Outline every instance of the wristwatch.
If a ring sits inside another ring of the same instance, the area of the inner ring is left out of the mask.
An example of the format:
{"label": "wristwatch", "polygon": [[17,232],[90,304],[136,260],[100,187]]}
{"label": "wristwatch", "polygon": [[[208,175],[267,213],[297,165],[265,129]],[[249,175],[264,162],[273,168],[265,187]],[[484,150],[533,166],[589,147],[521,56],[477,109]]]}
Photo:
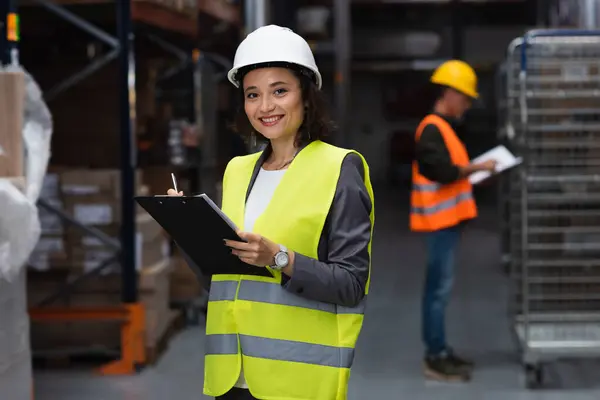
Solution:
{"label": "wristwatch", "polygon": [[280,270],[286,267],[289,263],[289,256],[288,251],[286,247],[282,245],[279,245],[280,250],[275,254],[274,261],[274,265],[271,267],[276,270]]}

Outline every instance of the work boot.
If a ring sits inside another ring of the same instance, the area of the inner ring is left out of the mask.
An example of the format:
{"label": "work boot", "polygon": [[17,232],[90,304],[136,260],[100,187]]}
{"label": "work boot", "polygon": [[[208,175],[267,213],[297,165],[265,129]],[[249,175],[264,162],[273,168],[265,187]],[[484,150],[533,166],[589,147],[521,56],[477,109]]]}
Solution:
{"label": "work boot", "polygon": [[474,364],[472,361],[462,358],[452,351],[448,351],[448,356],[449,360],[453,363],[459,368],[469,373],[472,372],[473,368],[474,368]]}
{"label": "work boot", "polygon": [[464,367],[460,367],[451,359],[449,355],[442,355],[444,356],[430,357],[426,357],[424,364],[425,364],[424,374],[429,379],[431,379],[446,382],[464,382],[469,381],[471,377],[470,370],[466,370]]}

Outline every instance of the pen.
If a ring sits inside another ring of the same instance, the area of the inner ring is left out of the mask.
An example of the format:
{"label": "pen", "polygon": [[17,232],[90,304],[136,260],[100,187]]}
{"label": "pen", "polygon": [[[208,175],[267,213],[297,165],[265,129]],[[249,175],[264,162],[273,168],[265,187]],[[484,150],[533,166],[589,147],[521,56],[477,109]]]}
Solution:
{"label": "pen", "polygon": [[177,183],[174,173],[171,173],[172,180],[173,184],[174,187],[173,187],[177,194],[178,192],[179,194],[178,186],[177,188]]}

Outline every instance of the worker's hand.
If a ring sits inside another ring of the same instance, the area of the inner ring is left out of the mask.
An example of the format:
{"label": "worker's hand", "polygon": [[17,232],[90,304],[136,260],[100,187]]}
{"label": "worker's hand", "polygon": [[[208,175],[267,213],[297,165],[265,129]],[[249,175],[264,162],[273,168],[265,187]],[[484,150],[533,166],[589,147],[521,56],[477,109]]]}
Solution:
{"label": "worker's hand", "polygon": [[483,170],[487,171],[491,173],[492,173],[496,172],[497,162],[496,160],[488,160],[484,162],[483,161],[482,166]]}
{"label": "worker's hand", "polygon": [[232,249],[232,254],[236,255],[242,261],[248,264],[260,267],[269,266],[273,264],[275,256],[279,250],[279,246],[271,241],[258,234],[254,233],[238,231],[237,233],[240,238],[248,242],[244,242],[229,240],[225,240],[225,245]]}
{"label": "worker's hand", "polygon": [[167,191],[167,195],[170,196],[183,196],[183,191],[180,191],[178,194],[174,189],[170,189]]}

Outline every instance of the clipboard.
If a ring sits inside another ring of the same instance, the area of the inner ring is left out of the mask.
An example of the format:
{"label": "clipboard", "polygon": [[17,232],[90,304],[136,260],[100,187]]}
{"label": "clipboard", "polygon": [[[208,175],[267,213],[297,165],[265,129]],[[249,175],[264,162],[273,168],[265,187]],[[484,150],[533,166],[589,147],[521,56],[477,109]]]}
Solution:
{"label": "clipboard", "polygon": [[272,273],[266,268],[253,266],[245,263],[231,253],[231,249],[224,244],[223,239],[242,241],[236,233],[236,226],[207,195],[203,194],[195,197],[179,196],[140,196],[134,197],[135,201],[151,215],[160,226],[164,229],[195,264],[190,266],[198,276],[203,276],[217,274],[237,274],[272,277]]}
{"label": "clipboard", "polygon": [[[499,145],[470,161],[474,164],[481,163],[490,160],[495,160],[497,164],[495,173],[499,173],[517,166],[522,163],[522,157],[516,157],[503,145]],[[493,174],[488,171],[479,171],[470,175],[469,178],[470,183],[474,185],[486,180]]]}

